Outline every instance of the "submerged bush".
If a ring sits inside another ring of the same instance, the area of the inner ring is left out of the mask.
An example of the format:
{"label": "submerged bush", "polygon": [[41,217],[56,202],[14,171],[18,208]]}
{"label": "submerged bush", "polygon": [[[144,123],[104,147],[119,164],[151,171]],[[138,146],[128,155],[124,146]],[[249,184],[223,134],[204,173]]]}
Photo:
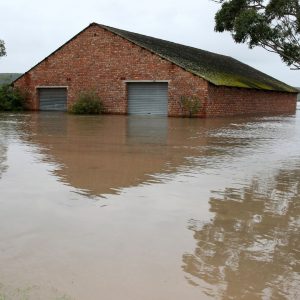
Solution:
{"label": "submerged bush", "polygon": [[10,85],[2,85],[4,86],[0,86],[0,111],[21,111],[25,109],[25,95],[22,91],[17,88],[15,88]]}
{"label": "submerged bush", "polygon": [[103,113],[104,109],[102,101],[100,97],[93,91],[82,91],[78,96],[75,101],[70,110],[71,113],[76,114],[99,114]]}
{"label": "submerged bush", "polygon": [[183,112],[188,113],[189,117],[191,117],[199,112],[202,106],[202,102],[201,101],[198,97],[194,96],[182,96],[179,103],[181,108]]}

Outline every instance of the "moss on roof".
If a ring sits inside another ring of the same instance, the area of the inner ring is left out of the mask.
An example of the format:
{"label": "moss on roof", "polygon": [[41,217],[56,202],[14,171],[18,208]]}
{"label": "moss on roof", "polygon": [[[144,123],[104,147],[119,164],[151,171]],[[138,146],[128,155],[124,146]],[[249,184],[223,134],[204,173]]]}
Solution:
{"label": "moss on roof", "polygon": [[255,69],[231,57],[213,53],[192,47],[179,44],[143,35],[94,23],[92,23],[116,34],[132,42],[137,45],[146,49],[175,64],[179,66],[187,71],[205,79],[214,85],[223,86],[247,88],[276,91],[291,92],[297,92],[294,88],[278,80]]}

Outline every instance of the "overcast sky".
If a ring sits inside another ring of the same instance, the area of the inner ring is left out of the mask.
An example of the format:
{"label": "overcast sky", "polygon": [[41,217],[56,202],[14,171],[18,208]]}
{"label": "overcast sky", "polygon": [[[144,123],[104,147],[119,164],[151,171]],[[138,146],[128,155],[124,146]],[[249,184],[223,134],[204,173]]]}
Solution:
{"label": "overcast sky", "polygon": [[229,33],[214,33],[214,16],[220,5],[208,0],[123,0],[83,0],[79,1],[65,0],[40,1],[34,0],[1,0],[0,5],[1,16],[0,23],[0,39],[5,40],[7,51],[7,57],[0,58],[0,73],[12,72],[23,73],[48,55],[88,25],[94,22],[164,39],[231,56],[291,85],[300,86],[300,71],[291,71],[281,61],[278,56],[257,48],[253,50],[248,49],[246,45],[235,44]]}

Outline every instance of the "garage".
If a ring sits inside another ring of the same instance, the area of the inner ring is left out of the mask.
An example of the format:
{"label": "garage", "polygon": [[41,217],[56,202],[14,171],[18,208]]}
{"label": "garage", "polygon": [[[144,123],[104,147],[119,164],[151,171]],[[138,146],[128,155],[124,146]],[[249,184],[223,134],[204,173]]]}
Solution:
{"label": "garage", "polygon": [[168,82],[150,83],[140,82],[142,83],[128,83],[128,114],[137,115],[157,115],[168,116]]}
{"label": "garage", "polygon": [[67,111],[67,88],[40,88],[38,89],[39,93],[39,109],[42,111]]}

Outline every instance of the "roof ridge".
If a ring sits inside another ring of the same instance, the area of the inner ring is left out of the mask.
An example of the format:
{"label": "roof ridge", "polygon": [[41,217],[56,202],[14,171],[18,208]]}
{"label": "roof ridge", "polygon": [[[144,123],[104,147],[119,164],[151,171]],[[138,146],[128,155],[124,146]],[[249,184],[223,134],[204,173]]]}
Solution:
{"label": "roof ridge", "polygon": [[176,45],[182,46],[197,50],[200,50],[207,53],[214,54],[224,57],[231,58],[235,59],[234,58],[228,55],[217,53],[199,48],[192,46],[180,43],[175,42],[168,40],[143,34],[127,30],[121,29],[114,27],[102,24],[97,23],[93,22],[95,23],[91,23],[91,25],[96,25],[109,30],[110,31],[116,33],[112,30],[116,30],[126,32],[137,35],[165,42],[170,43]]}

